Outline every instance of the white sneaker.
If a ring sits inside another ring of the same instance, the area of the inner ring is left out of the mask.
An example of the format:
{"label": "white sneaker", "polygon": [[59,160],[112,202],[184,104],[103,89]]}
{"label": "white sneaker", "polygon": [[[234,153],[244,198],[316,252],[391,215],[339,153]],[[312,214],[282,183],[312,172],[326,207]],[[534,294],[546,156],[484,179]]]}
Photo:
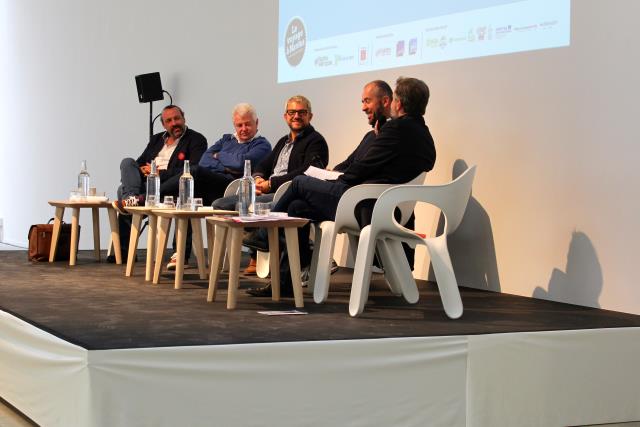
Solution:
{"label": "white sneaker", "polygon": [[371,269],[371,272],[375,274],[384,274],[384,269],[373,265]]}
{"label": "white sneaker", "polygon": [[176,269],[177,259],[177,253],[173,253],[167,265],[167,270],[172,271]]}

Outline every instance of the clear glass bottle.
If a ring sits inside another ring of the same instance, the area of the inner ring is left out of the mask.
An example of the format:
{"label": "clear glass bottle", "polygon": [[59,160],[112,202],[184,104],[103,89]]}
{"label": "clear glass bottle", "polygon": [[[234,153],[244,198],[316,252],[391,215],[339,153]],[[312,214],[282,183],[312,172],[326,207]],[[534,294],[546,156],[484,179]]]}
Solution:
{"label": "clear glass bottle", "polygon": [[244,169],[244,175],[240,180],[238,192],[238,210],[240,216],[247,216],[252,213],[255,202],[255,181],[251,174],[251,160],[245,160]]}
{"label": "clear glass bottle", "polygon": [[179,180],[179,191],[178,200],[176,205],[176,209],[185,210],[193,210],[194,184],[194,180],[190,172],[190,165],[188,160],[184,160],[184,166],[183,173]]}
{"label": "clear glass bottle", "polygon": [[156,164],[155,160],[152,160],[149,175],[147,176],[146,187],[146,191],[145,206],[149,207],[153,207],[157,206],[160,202],[160,178],[158,173]]}
{"label": "clear glass bottle", "polygon": [[78,190],[80,193],[81,198],[86,198],[89,194],[90,180],[90,176],[87,170],[87,164],[86,160],[83,160],[81,166],[81,170],[78,176]]}

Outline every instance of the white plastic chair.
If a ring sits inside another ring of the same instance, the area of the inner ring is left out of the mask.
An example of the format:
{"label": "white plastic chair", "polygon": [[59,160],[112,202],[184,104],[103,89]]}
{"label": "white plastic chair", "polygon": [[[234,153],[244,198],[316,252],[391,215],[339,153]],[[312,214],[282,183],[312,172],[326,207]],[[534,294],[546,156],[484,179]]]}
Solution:
{"label": "white plastic chair", "polygon": [[[384,267],[409,303],[418,302],[419,296],[416,284],[400,243],[405,242],[412,245],[423,244],[428,248],[434,273],[445,312],[452,319],[459,318],[464,311],[458,286],[453,269],[447,245],[447,236],[456,230],[462,219],[469,199],[476,170],[474,165],[453,181],[444,185],[401,185],[388,189],[378,198],[373,211],[372,222],[361,231],[357,250],[349,304],[349,314],[354,317],[362,313],[369,292],[371,273],[371,264],[376,246],[381,256]],[[434,237],[423,236],[398,224],[393,217],[393,212],[396,206],[407,201],[417,201],[431,204],[440,209],[444,218],[444,228],[441,235]]]}
{"label": "white plastic chair", "polygon": [[[361,230],[354,213],[356,205],[366,199],[377,199],[384,191],[398,184],[362,184],[351,188],[342,195],[337,208],[335,221],[324,221],[315,227],[314,251],[312,257],[310,268],[310,282],[309,287],[313,289],[314,301],[319,304],[327,300],[331,274],[331,261],[337,235],[346,232],[352,254],[356,253],[358,243],[357,238],[360,234]],[[414,210],[415,202],[408,202],[398,205],[401,212],[400,224],[406,224]],[[427,176],[425,171],[405,185],[422,184]],[[394,280],[387,280],[394,294],[400,294],[401,291]]]}

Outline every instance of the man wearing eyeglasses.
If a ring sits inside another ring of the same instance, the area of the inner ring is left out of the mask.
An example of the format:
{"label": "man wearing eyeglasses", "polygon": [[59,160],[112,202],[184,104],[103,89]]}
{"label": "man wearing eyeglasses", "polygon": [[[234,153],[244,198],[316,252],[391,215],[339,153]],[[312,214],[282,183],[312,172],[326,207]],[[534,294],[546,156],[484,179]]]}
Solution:
{"label": "man wearing eyeglasses", "polygon": [[[303,173],[311,166],[322,168],[326,167],[329,159],[328,146],[323,136],[310,125],[313,116],[310,101],[302,95],[297,95],[288,99],[285,105],[284,119],[288,126],[290,131],[277,142],[272,152],[253,168],[252,172],[256,185],[256,203],[262,202],[267,203],[272,202],[276,190],[284,183]],[[214,209],[234,210],[239,196],[230,196],[216,200],[213,204]],[[254,251],[249,265],[244,274],[255,274],[256,264]]]}
{"label": "man wearing eyeglasses", "polygon": [[[310,123],[313,116],[310,101],[302,95],[296,95],[287,100],[283,117],[289,128],[290,132],[281,138],[276,144],[272,152],[267,156],[256,166],[252,165],[253,169],[252,174],[256,183],[256,202],[272,202],[275,191],[284,183],[303,173],[310,166],[324,168],[328,163],[328,146],[323,136],[313,128]],[[234,210],[238,196],[231,196],[218,199],[213,204],[214,208],[221,209]]]}

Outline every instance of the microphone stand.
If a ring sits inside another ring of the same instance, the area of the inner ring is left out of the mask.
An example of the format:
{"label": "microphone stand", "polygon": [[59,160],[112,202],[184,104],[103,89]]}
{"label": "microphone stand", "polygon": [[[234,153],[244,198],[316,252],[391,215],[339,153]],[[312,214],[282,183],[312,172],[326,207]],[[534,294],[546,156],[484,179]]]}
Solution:
{"label": "microphone stand", "polygon": [[[154,119],[153,114],[153,106],[152,108],[153,101],[150,101],[149,104],[150,108],[149,113],[149,139],[150,141],[153,136],[153,131],[155,120],[162,114],[158,114]],[[168,91],[164,90],[162,92],[167,94],[169,96],[170,100],[169,106],[173,104],[173,101],[172,96]]]}
{"label": "microphone stand", "polygon": [[149,104],[150,108],[149,113],[149,141],[150,141],[153,135],[153,127],[154,123],[153,114],[153,109],[152,104],[153,106],[153,101],[150,101]]}

